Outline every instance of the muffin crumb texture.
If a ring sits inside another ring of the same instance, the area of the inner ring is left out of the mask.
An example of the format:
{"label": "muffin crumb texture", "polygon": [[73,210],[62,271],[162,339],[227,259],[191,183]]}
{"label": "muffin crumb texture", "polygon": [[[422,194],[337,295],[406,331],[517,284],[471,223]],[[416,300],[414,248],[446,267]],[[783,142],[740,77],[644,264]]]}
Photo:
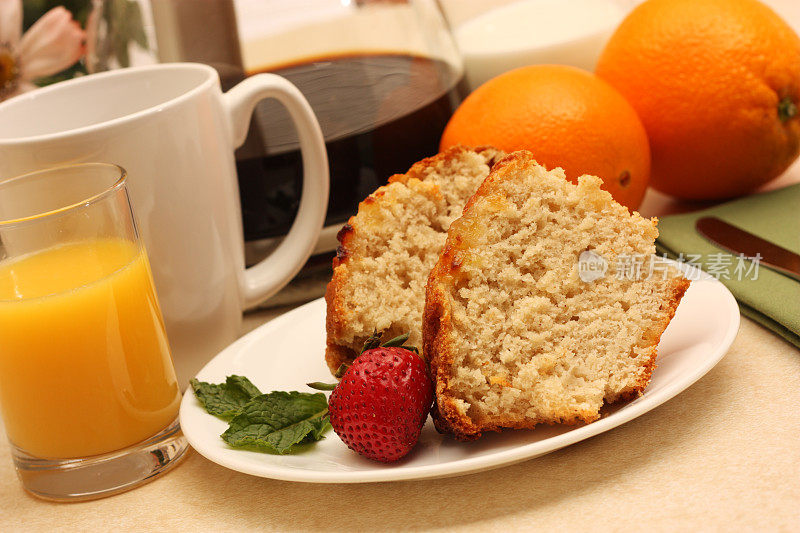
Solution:
{"label": "muffin crumb texture", "polygon": [[[445,248],[429,278],[424,320],[424,352],[430,359],[436,390],[434,417],[437,428],[463,439],[475,438],[485,431],[506,428],[529,428],[540,423],[585,423],[598,419],[603,404],[638,396],[649,382],[655,365],[657,344],[689,283],[676,269],[654,262],[656,222],[627,211],[600,188],[601,179],[583,175],[576,186],[566,180],[560,168],[548,172],[527,152],[516,152],[499,161],[458,219],[449,227]],[[583,281],[579,275],[579,257],[587,250],[606,260],[607,272],[594,281]]]}
{"label": "muffin crumb texture", "polygon": [[491,164],[503,154],[489,147],[473,149],[456,147],[415,164],[406,174],[396,175],[360,204],[358,212],[339,234],[340,245],[334,264],[334,274],[326,292],[327,310],[327,339],[326,362],[333,373],[343,363],[351,361],[359,352],[364,342],[375,330],[384,331],[386,339],[408,332],[410,336],[407,345],[422,348],[421,328],[426,281],[442,250],[450,224],[461,215],[464,205],[488,174]]}

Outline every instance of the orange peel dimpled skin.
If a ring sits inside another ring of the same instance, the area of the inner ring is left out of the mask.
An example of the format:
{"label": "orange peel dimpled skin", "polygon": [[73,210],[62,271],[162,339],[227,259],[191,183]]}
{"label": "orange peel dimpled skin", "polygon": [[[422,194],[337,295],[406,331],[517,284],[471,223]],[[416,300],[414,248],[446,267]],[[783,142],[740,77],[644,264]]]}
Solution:
{"label": "orange peel dimpled skin", "polygon": [[600,57],[596,73],[620,91],[637,111],[647,131],[652,151],[652,186],[658,190],[684,199],[721,199],[747,194],[782,173],[796,158],[800,149],[800,38],[779,16],[766,6],[754,0],[649,0],[633,10],[613,35]]}
{"label": "orange peel dimpled skin", "polygon": [[631,210],[638,208],[644,196],[650,177],[650,152],[646,132],[636,112],[617,90],[595,75],[574,67],[554,65],[535,65],[510,71],[488,81],[473,92],[456,111],[445,129],[440,146],[445,149],[458,144],[470,146],[491,145],[506,152],[529,150],[539,163],[550,169],[563,168],[569,181],[576,182],[579,176],[586,174],[598,176],[603,180],[603,188],[612,194],[615,200]]}

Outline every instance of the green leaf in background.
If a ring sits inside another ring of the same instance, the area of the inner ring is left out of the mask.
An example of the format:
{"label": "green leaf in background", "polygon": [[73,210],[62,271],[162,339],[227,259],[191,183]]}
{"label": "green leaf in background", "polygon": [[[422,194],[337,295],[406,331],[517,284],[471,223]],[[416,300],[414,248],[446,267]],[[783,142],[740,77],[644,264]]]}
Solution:
{"label": "green leaf in background", "polygon": [[134,0],[106,0],[107,7],[104,11],[104,17],[109,25],[109,33],[116,58],[122,68],[130,66],[129,49],[129,42],[134,41],[144,49],[148,48],[147,38],[144,32],[140,7],[138,2]]}
{"label": "green leaf in background", "polygon": [[96,44],[97,63],[94,70],[101,71],[116,67],[130,67],[130,43],[134,43],[144,50],[149,50],[150,45],[144,28],[141,10],[138,0],[104,0],[100,5],[102,23],[99,32],[101,36]]}
{"label": "green leaf in background", "polygon": [[224,441],[235,447],[254,447],[260,450],[285,454],[294,444],[313,442],[321,440],[324,434],[330,427],[326,396],[321,393],[304,393],[295,391],[289,392],[277,391],[255,397],[231,420],[229,428],[221,436]]}
{"label": "green leaf in background", "polygon": [[212,384],[191,379],[190,384],[197,398],[209,413],[224,419],[232,418],[252,399],[260,395],[259,389],[244,376],[231,375],[226,378],[226,382],[221,384]]}

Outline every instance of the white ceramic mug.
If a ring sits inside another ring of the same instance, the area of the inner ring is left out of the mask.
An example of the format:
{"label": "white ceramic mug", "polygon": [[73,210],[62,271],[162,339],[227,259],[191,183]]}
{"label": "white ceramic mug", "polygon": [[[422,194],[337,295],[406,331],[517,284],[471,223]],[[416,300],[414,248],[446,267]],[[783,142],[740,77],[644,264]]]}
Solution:
{"label": "white ceramic mug", "polygon": [[[211,357],[241,334],[242,310],[274,294],[297,273],[311,253],[325,218],[329,187],[327,158],[322,133],[311,109],[297,88],[280,76],[262,74],[249,78],[223,95],[216,71],[207,65],[178,63],[117,70],[78,78],[27,93],[0,104],[0,180],[35,170],[83,161],[116,163],[128,171],[128,186],[149,255],[177,371],[182,387]],[[244,247],[234,150],[244,142],[254,106],[264,98],[275,98],[289,110],[299,134],[304,172],[302,195],[297,219],[281,245],[262,262],[245,270]]]}

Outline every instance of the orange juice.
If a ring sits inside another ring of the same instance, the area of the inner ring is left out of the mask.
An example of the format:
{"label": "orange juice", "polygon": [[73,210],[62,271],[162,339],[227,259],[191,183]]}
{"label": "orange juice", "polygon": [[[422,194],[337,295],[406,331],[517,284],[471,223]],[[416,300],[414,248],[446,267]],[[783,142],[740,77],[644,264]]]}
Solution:
{"label": "orange juice", "polygon": [[177,417],[180,395],[146,256],[137,244],[120,239],[105,239],[63,245],[0,264],[0,405],[10,441],[28,454],[44,458],[70,458],[91,456],[124,448],[152,436],[168,426]]}

